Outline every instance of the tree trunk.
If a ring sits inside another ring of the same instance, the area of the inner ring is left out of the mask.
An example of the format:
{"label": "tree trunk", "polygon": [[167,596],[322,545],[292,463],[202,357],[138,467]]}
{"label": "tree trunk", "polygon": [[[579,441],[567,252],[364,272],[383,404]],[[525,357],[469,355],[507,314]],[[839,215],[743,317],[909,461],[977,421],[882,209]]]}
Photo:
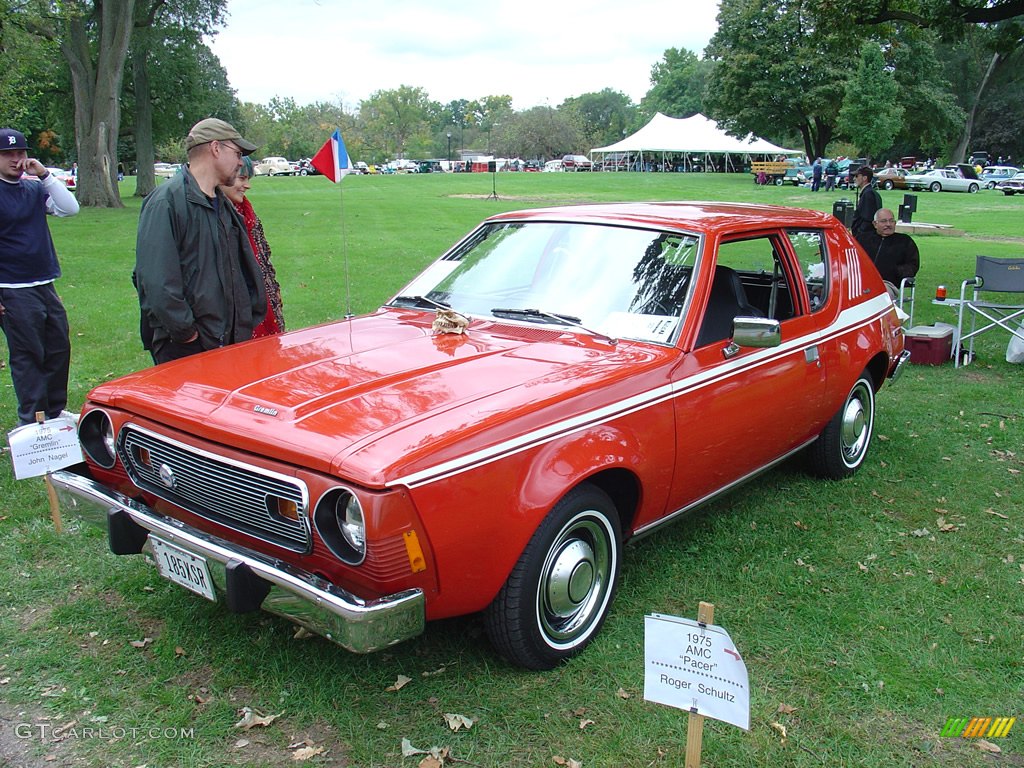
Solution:
{"label": "tree trunk", "polygon": [[146,33],[137,30],[131,54],[135,101],[135,137],[137,168],[135,197],[144,197],[154,190],[156,185],[154,166],[155,159],[152,118],[153,114],[152,97],[148,72],[148,48],[145,42]]}
{"label": "tree trunk", "polygon": [[[67,32],[61,44],[61,51],[70,67],[75,108],[75,131],[79,162],[78,201],[83,206],[114,208],[123,207],[117,185],[117,146],[120,127],[120,100],[124,65],[131,33],[135,0],[104,0],[89,16],[72,16],[67,19]],[[95,61],[92,53],[94,41],[96,52]],[[92,42],[89,38],[90,31],[95,36]]]}
{"label": "tree trunk", "polygon": [[973,132],[973,127],[978,107],[988,83],[1002,59],[1000,53],[993,53],[987,69],[976,91],[968,112],[963,130],[959,141],[953,153],[953,163],[964,163]]}

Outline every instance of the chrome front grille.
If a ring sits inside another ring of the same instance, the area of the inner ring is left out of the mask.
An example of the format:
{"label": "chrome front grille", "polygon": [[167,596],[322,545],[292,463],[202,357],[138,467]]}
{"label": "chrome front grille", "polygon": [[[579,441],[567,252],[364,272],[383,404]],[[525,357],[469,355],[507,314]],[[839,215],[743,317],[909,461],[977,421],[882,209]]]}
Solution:
{"label": "chrome front grille", "polygon": [[[307,515],[308,495],[305,485],[296,479],[223,458],[132,425],[121,430],[118,440],[118,454],[132,481],[140,488],[201,517],[214,521],[297,552],[308,552],[312,545]],[[281,503],[295,503],[298,513],[296,521],[280,514]]]}

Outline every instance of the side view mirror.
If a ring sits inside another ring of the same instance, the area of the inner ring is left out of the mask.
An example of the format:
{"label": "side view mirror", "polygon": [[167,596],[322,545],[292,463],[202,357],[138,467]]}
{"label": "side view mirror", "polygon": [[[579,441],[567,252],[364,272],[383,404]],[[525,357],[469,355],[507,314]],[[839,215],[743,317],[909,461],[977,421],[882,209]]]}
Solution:
{"label": "side view mirror", "polygon": [[733,325],[733,343],[742,347],[766,348],[779,346],[781,342],[781,326],[778,320],[754,317],[741,317],[734,318]]}

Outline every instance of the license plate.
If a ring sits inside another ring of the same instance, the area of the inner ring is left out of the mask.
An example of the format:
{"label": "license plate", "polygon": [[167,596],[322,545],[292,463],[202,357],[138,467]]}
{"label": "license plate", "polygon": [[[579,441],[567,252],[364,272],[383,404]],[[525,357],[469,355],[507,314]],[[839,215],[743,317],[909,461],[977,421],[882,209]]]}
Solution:
{"label": "license plate", "polygon": [[177,547],[151,535],[149,538],[160,574],[167,579],[212,601],[216,601],[212,583],[205,559]]}

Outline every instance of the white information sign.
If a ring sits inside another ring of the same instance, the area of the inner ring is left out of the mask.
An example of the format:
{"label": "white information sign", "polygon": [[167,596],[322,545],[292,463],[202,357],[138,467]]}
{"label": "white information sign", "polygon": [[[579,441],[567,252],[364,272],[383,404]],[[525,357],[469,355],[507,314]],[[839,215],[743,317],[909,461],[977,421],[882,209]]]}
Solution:
{"label": "white information sign", "polygon": [[694,620],[656,614],[645,616],[645,672],[644,699],[682,709],[749,730],[749,684],[746,666],[727,632],[719,626],[701,624]]}
{"label": "white information sign", "polygon": [[42,475],[83,461],[76,425],[71,419],[61,417],[19,427],[9,432],[8,437],[16,479],[23,479]]}

